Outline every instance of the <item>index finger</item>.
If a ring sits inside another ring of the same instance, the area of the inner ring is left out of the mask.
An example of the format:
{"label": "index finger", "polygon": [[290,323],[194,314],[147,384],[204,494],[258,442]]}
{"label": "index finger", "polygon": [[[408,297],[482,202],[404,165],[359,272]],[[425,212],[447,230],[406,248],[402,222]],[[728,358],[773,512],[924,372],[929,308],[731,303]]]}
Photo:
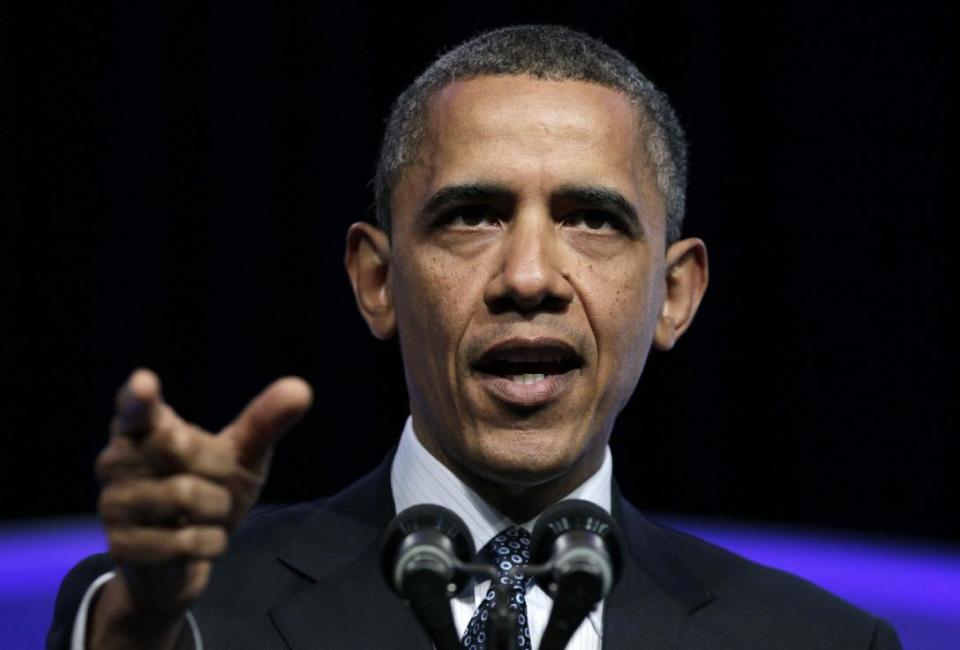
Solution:
{"label": "index finger", "polygon": [[118,391],[115,402],[115,415],[111,427],[113,434],[139,438],[151,430],[159,419],[163,403],[159,378],[152,370],[138,367]]}

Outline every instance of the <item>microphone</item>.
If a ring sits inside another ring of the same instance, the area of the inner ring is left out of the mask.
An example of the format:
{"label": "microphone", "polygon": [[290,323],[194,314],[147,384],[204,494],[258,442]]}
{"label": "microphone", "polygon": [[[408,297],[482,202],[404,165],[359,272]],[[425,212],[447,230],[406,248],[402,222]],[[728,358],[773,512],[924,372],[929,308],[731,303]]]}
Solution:
{"label": "microphone", "polygon": [[409,600],[418,619],[439,650],[456,650],[460,647],[458,635],[454,624],[449,600],[464,587],[470,578],[470,574],[458,569],[474,557],[474,545],[468,529],[462,519],[448,509],[435,505],[425,504],[409,508],[398,514],[385,530],[381,539],[381,569],[387,584],[400,597]]}
{"label": "microphone", "polygon": [[624,542],[618,527],[609,514],[597,505],[583,500],[565,500],[547,509],[538,520],[531,537],[531,563],[543,565],[532,572],[538,585],[555,600],[540,646],[541,650],[563,650],[577,628],[597,603],[608,595],[620,576],[622,570]]}

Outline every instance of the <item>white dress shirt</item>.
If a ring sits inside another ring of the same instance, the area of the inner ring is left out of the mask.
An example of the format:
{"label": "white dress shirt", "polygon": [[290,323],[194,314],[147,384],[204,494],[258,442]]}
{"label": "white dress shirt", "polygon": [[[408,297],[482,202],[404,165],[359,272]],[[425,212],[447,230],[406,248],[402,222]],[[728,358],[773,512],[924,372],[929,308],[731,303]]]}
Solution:
{"label": "white dress shirt", "polygon": [[[391,482],[396,512],[420,504],[436,504],[450,509],[462,518],[469,528],[476,548],[480,549],[500,531],[517,524],[494,509],[459,479],[421,444],[413,429],[412,418],[408,416],[391,469]],[[611,499],[612,456],[608,446],[600,469],[566,497],[590,501],[610,513]],[[538,648],[547,624],[552,601],[546,593],[535,585],[525,594],[532,649]],[[567,646],[567,650],[600,650],[602,641],[602,601],[576,631]],[[113,571],[99,576],[86,591],[76,615],[71,640],[71,650],[85,650],[86,631],[91,603],[101,587],[113,577]],[[476,608],[484,598],[490,584],[489,580],[474,585],[472,597],[469,592],[451,600],[451,604],[455,623],[462,637]],[[186,616],[196,650],[203,650],[203,644],[194,616],[188,611]],[[520,524],[530,532],[536,522],[535,518]]]}
{"label": "white dress shirt", "polygon": [[[101,575],[93,582],[85,593],[75,618],[71,638],[70,650],[85,650],[86,631],[90,607],[95,596],[102,586],[112,579],[116,572],[111,571]],[[186,616],[193,640],[195,650],[203,650],[203,644],[195,618],[188,610]]]}
{"label": "white dress shirt", "polygon": [[[480,549],[501,530],[518,524],[493,508],[458,478],[420,443],[413,429],[412,419],[408,417],[391,470],[391,485],[397,512],[418,504],[436,504],[450,509],[462,518],[470,530],[476,548]],[[610,513],[611,501],[612,456],[608,446],[600,469],[565,498],[588,500]],[[527,613],[532,649],[538,649],[548,620],[553,600],[535,584],[526,594]],[[567,650],[600,650],[602,639],[602,601],[576,631],[567,646]],[[451,600],[454,620],[461,637],[466,629],[473,613],[485,596],[490,584],[488,580],[474,585],[473,591]],[[530,531],[537,520],[535,519],[519,524]]]}

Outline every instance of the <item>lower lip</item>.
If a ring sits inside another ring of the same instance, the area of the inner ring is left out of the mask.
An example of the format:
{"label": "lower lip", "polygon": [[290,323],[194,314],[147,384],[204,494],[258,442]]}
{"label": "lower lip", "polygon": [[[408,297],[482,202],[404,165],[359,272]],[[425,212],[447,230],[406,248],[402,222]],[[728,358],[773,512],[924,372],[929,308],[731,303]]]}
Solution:
{"label": "lower lip", "polygon": [[541,380],[530,383],[519,383],[497,375],[479,374],[479,381],[494,397],[513,406],[526,407],[534,407],[546,404],[559,398],[571,388],[575,376],[578,370],[572,370],[565,373],[548,375]]}

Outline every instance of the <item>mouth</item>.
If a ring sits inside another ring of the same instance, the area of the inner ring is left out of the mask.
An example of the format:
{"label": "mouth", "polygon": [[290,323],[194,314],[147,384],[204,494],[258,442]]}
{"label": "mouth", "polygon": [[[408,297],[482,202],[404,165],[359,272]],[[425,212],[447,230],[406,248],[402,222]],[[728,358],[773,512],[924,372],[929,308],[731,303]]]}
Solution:
{"label": "mouth", "polygon": [[525,407],[536,407],[558,399],[570,388],[578,372],[584,365],[584,360],[571,345],[559,339],[541,337],[528,339],[514,338],[499,342],[486,350],[470,367],[484,387],[498,400],[512,406]]}

